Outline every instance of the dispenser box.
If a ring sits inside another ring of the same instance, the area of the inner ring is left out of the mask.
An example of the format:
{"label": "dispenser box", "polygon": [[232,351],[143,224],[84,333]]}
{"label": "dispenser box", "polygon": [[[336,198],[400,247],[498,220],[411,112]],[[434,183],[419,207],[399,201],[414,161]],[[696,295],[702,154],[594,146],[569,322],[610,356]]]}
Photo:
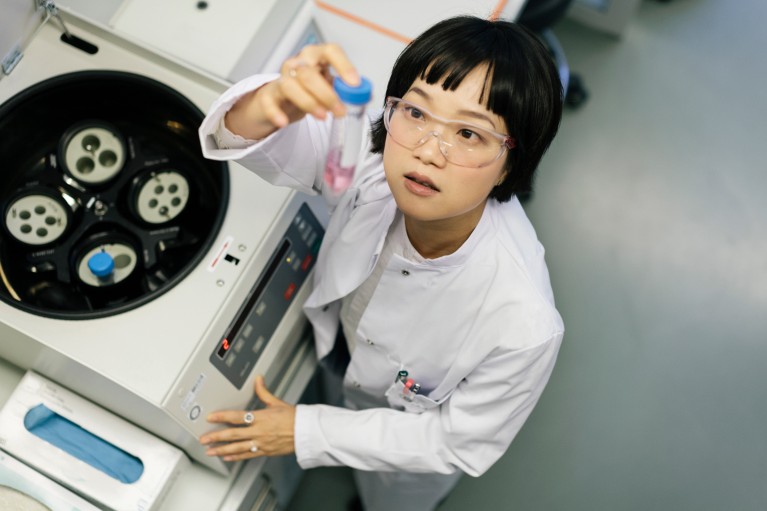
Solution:
{"label": "dispenser box", "polygon": [[[0,412],[0,447],[35,470],[104,508],[116,511],[154,511],[160,509],[162,501],[178,475],[189,463],[183,452],[177,448],[38,374],[28,370]],[[41,410],[47,419],[39,419]]]}
{"label": "dispenser box", "polygon": [[[21,509],[26,509],[30,499],[44,506],[52,511],[100,511],[99,508],[67,489],[28,467],[14,458],[0,450],[0,490],[0,503],[6,506],[11,505],[10,510]],[[5,491],[13,491],[6,496]],[[37,509],[34,505],[31,509]]]}

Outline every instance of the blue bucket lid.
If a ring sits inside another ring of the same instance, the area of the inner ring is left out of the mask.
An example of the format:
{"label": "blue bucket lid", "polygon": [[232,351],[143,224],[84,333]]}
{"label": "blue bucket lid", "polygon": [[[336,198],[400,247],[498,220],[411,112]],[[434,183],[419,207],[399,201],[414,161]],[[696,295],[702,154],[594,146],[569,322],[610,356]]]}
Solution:
{"label": "blue bucket lid", "polygon": [[97,277],[102,278],[111,275],[115,267],[113,258],[107,253],[102,251],[95,254],[89,258],[87,265],[91,272]]}
{"label": "blue bucket lid", "polygon": [[368,103],[372,96],[372,84],[367,78],[361,77],[360,85],[356,86],[349,85],[338,77],[334,79],[333,85],[334,89],[342,101],[349,104],[360,105]]}

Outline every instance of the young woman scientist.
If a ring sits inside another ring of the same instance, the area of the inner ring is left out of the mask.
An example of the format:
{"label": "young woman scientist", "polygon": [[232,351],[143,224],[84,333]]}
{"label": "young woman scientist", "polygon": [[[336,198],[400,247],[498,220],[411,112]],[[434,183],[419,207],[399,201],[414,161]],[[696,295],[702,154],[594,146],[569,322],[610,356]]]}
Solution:
{"label": "young woman scientist", "polygon": [[[552,370],[563,335],[563,323],[554,305],[543,249],[516,196],[530,189],[534,171],[557,131],[561,115],[562,91],[557,71],[547,51],[531,33],[514,23],[459,16],[439,23],[411,42],[395,63],[387,89],[384,109],[374,119],[351,187],[336,201],[315,269],[314,288],[304,309],[313,326],[319,359],[332,352],[337,336],[352,356],[343,376],[345,408],[326,405],[289,405],[270,394],[259,377],[254,390],[267,407],[257,411],[222,411],[209,414],[208,421],[230,427],[203,435],[201,442],[209,446],[208,454],[230,460],[295,453],[301,467],[351,466],[366,510],[432,510],[464,473],[479,477],[505,452],[538,400]],[[272,183],[321,194],[331,115],[345,113],[329,81],[331,68],[349,84],[359,83],[359,77],[339,46],[309,46],[283,64],[280,75],[250,77],[230,88],[214,105],[199,130],[206,157],[214,159],[234,159]]]}

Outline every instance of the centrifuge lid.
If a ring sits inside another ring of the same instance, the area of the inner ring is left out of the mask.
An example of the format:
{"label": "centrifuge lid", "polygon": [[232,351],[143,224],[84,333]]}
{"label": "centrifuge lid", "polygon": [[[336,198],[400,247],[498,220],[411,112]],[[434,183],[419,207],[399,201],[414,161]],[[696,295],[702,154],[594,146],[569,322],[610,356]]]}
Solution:
{"label": "centrifuge lid", "polygon": [[34,34],[46,19],[47,10],[39,5],[39,0],[32,1],[28,0],[2,0],[2,12],[0,16],[0,61],[2,65],[2,73],[0,79],[11,72],[13,67],[23,53],[24,49]]}

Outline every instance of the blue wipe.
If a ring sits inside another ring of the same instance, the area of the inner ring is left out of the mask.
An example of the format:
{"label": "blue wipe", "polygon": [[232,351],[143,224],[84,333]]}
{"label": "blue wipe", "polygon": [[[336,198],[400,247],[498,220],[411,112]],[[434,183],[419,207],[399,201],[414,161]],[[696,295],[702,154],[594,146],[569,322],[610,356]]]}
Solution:
{"label": "blue wipe", "polygon": [[144,467],[141,460],[82,428],[82,427],[59,415],[42,404],[29,410],[24,418],[24,426],[29,432],[121,482],[128,484],[134,483],[141,477]]}

